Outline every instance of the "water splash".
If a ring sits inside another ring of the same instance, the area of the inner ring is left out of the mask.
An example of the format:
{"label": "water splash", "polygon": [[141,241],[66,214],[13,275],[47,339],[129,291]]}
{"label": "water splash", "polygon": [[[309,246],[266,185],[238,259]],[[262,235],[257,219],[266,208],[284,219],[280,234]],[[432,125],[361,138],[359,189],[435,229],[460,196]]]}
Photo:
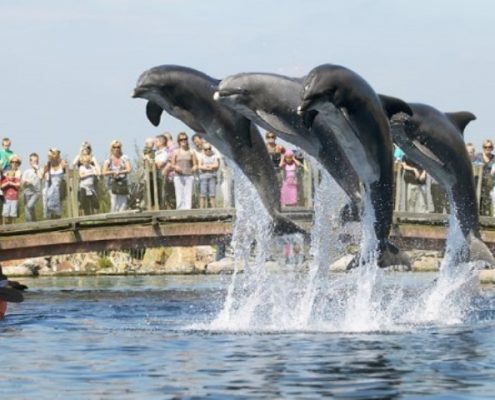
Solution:
{"label": "water splash", "polygon": [[[375,215],[370,199],[365,196],[365,213],[363,217],[359,267],[347,274],[328,274],[330,261],[340,256],[346,251],[337,239],[341,231],[337,218],[342,202],[337,197],[336,184],[325,171],[319,171],[321,178],[315,188],[315,216],[312,232],[307,270],[297,270],[267,271],[266,260],[274,245],[271,239],[271,222],[249,182],[239,172],[236,176],[237,194],[237,220],[233,241],[236,266],[222,311],[205,329],[217,331],[256,332],[309,332],[375,332],[406,331],[433,324],[441,325],[456,324],[463,321],[469,312],[476,285],[471,264],[457,262],[463,258],[466,244],[456,219],[451,217],[446,256],[443,260],[439,278],[435,281],[424,280],[411,286],[412,275],[405,275],[402,280],[393,275],[387,275],[378,267],[377,258],[378,242],[374,232]],[[243,269],[245,274],[238,274]]]}

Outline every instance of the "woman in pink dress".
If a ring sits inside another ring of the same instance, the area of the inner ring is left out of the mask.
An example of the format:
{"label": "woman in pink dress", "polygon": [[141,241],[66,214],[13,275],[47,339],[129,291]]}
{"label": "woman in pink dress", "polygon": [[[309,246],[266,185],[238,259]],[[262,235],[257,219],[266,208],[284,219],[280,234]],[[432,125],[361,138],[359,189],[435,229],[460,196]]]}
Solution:
{"label": "woman in pink dress", "polygon": [[298,191],[297,168],[301,166],[301,163],[295,158],[292,150],[287,150],[281,159],[279,166],[283,173],[283,180],[281,190],[281,204],[284,206],[293,206],[297,205],[298,199]]}

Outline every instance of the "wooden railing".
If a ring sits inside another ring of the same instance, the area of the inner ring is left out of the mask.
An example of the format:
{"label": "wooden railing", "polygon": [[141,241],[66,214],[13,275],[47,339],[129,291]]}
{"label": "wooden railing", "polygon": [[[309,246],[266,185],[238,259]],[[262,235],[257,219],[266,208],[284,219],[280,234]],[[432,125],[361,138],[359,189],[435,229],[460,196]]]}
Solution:
{"label": "wooden railing", "polygon": [[[144,206],[139,207],[143,211],[157,211],[161,209],[157,190],[160,172],[156,168],[154,163],[145,163],[139,173],[132,176],[131,183],[136,184],[137,181],[144,181],[144,187],[140,197]],[[67,195],[63,202],[63,218],[76,218],[82,215],[78,198],[79,186],[79,174],[77,169],[68,168],[66,172],[65,181]],[[300,180],[300,200],[297,206],[311,209],[313,205],[314,188],[319,178],[318,174],[313,171],[309,164],[300,172],[298,176]],[[404,171],[400,163],[396,163],[394,167],[395,181],[395,212],[406,212],[407,194],[406,185],[403,178]],[[99,178],[98,191],[100,203],[99,213],[106,213],[110,212],[109,196],[106,178]],[[473,165],[476,187],[476,194],[479,203],[481,195],[482,175],[483,167],[479,165]],[[22,196],[20,196],[19,210],[21,214],[16,223],[24,223],[24,210]],[[41,200],[40,198],[37,212],[38,220],[42,220]],[[217,201],[219,208],[230,207],[230,202]],[[431,190],[431,179],[427,179],[426,189],[429,194]],[[224,174],[224,176],[233,176],[233,174]],[[135,208],[134,204],[129,208]]]}

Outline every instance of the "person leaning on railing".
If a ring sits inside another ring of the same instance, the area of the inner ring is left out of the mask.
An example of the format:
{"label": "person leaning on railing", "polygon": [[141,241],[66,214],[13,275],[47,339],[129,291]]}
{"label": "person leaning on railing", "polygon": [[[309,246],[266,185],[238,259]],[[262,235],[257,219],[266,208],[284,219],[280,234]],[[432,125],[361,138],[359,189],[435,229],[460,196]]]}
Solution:
{"label": "person leaning on railing", "polygon": [[495,156],[493,153],[494,146],[492,140],[486,139],[483,143],[483,151],[476,155],[474,162],[476,164],[483,165],[480,201],[480,215],[488,216],[492,216],[492,200],[490,194],[494,186],[493,181],[492,169],[495,163]]}
{"label": "person leaning on railing", "polygon": [[128,206],[129,185],[128,180],[128,174],[131,172],[132,168],[128,158],[122,151],[122,146],[121,142],[117,140],[112,140],[110,147],[110,158],[104,162],[102,175],[109,177],[108,182],[111,204],[111,212],[119,212],[127,210]]}

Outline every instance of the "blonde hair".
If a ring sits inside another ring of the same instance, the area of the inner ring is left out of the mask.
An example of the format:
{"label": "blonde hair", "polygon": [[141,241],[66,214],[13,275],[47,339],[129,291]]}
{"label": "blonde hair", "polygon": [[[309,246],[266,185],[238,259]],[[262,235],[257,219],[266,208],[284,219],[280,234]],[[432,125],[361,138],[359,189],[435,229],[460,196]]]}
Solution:
{"label": "blonde hair", "polygon": [[492,148],[494,147],[493,143],[490,139],[486,139],[486,141],[485,139],[482,146],[484,147],[487,146],[491,146]]}
{"label": "blonde hair", "polygon": [[21,164],[21,160],[19,156],[17,154],[13,154],[9,159],[9,163],[11,163],[15,160],[18,161],[18,165],[20,166]]}
{"label": "blonde hair", "polygon": [[110,154],[112,154],[114,146],[115,147],[120,146],[119,152],[121,156],[122,154],[122,143],[118,140],[112,140],[111,144],[110,145]]}
{"label": "blonde hair", "polygon": [[60,154],[61,154],[60,150],[59,150],[55,148],[50,148],[48,152],[48,158],[53,161],[56,161],[60,159]]}

